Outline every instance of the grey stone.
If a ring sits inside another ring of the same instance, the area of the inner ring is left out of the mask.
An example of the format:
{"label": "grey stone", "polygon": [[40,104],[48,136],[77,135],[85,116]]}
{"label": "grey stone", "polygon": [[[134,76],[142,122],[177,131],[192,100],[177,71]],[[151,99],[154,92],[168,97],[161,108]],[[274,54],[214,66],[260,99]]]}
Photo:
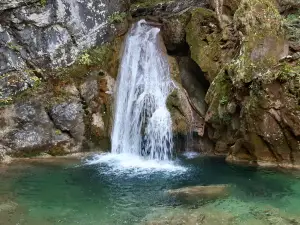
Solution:
{"label": "grey stone", "polygon": [[82,141],[84,137],[84,132],[85,132],[83,120],[83,111],[82,106],[80,103],[76,102],[71,102],[69,103],[63,103],[55,106],[51,109],[50,114],[53,121],[56,127],[58,127],[60,130],[70,132],[71,136],[77,141]]}
{"label": "grey stone", "polygon": [[[32,86],[32,80],[30,80],[29,74],[23,71],[32,70],[40,71],[40,69],[57,68],[68,66],[75,62],[81,52],[87,49],[111,40],[115,36],[119,34],[118,27],[109,22],[109,17],[114,13],[122,12],[127,10],[128,0],[87,0],[83,1],[75,0],[60,0],[46,1],[46,5],[42,5],[40,0],[1,0],[0,5],[0,89],[2,94],[0,98],[5,98],[10,97],[15,94]],[[17,87],[10,86],[7,78],[11,76],[11,72],[18,75],[18,82]]]}
{"label": "grey stone", "polygon": [[35,2],[37,2],[40,0],[1,0],[0,5],[0,12],[4,10],[5,10],[18,7],[19,6]]}
{"label": "grey stone", "polygon": [[26,72],[18,71],[13,71],[15,72],[10,72],[5,74],[5,75],[0,76],[0,100],[12,98],[10,97],[25,90],[33,86],[35,82],[33,77],[30,77]]}
{"label": "grey stone", "polygon": [[55,146],[60,145],[68,146],[70,152],[76,147],[78,149],[79,143],[75,146],[74,140],[66,133],[64,133],[56,128],[42,105],[37,102],[25,102],[23,103],[18,103],[4,108],[0,110],[0,122],[1,126],[0,135],[0,153],[2,156],[9,155],[20,155],[23,151],[46,152]]}
{"label": "grey stone", "polygon": [[24,123],[28,122],[33,123],[46,124],[46,125],[51,123],[51,122],[45,110],[40,104],[36,103],[23,103],[19,104],[16,104],[15,108],[17,123]]}
{"label": "grey stone", "polygon": [[99,95],[99,87],[97,79],[89,79],[80,86],[80,91],[82,96],[84,100],[88,103],[94,98]]}
{"label": "grey stone", "polygon": [[32,124],[26,124],[20,129],[15,132],[11,135],[11,146],[15,149],[32,149],[40,147],[47,145],[50,138],[50,135],[49,130],[41,126],[37,126]]}

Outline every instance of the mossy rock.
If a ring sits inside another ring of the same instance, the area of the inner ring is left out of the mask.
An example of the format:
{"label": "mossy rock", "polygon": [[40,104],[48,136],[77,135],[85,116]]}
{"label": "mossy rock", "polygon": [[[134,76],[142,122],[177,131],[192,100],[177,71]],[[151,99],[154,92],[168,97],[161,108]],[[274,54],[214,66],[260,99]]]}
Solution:
{"label": "mossy rock", "polygon": [[191,13],[191,19],[186,28],[186,40],[190,47],[191,55],[192,59],[199,65],[203,72],[207,74],[206,78],[211,82],[212,82],[222,68],[233,58],[236,53],[235,40],[235,35],[232,31],[232,24],[229,24],[222,29],[219,26],[219,22],[215,13],[209,9],[201,8],[195,8]]}
{"label": "mossy rock", "polygon": [[232,85],[227,73],[226,74],[226,69],[223,69],[212,82],[205,97],[205,100],[209,106],[205,118],[206,121],[212,123],[226,123],[230,121],[230,117],[229,119],[230,114],[227,109],[227,105],[231,102],[233,101],[233,92]]}
{"label": "mossy rock", "polygon": [[278,11],[275,0],[257,0],[249,1],[243,0],[239,8],[234,15],[234,23],[243,36],[241,46],[240,55],[231,63],[230,67],[233,84],[238,87],[241,87],[257,78],[262,79],[269,79],[269,76],[262,77],[262,73],[266,75],[266,71],[277,64],[281,58],[284,58],[288,53],[288,46],[282,25],[282,18]]}
{"label": "mossy rock", "polygon": [[168,96],[166,104],[169,111],[171,115],[172,119],[172,129],[174,133],[179,134],[185,135],[188,133],[189,129],[189,122],[187,117],[186,119],[185,110],[181,107],[186,107],[184,106],[183,106],[181,100],[179,96],[179,89],[176,89]]}
{"label": "mossy rock", "polygon": [[191,19],[186,28],[186,40],[190,47],[191,55],[192,59],[199,65],[203,72],[207,73],[210,81],[212,81],[220,69],[221,66],[219,62],[221,53],[220,40],[221,42],[222,36],[220,30],[217,25],[218,21],[216,16],[214,12],[208,9],[198,8],[193,10]]}

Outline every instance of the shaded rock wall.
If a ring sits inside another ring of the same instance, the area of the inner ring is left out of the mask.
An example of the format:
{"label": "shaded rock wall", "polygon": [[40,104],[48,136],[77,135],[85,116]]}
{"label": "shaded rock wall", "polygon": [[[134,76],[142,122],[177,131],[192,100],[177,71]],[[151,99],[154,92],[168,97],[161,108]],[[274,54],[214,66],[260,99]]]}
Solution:
{"label": "shaded rock wall", "polygon": [[[234,10],[228,11],[228,7],[222,11],[227,14],[222,16],[222,28],[217,20],[217,16],[214,12],[207,10],[195,10],[192,14],[192,18],[187,29],[187,40],[191,48],[191,56],[207,74],[207,78],[211,83],[205,99],[208,104],[208,109],[205,116],[206,123],[210,128],[210,137],[215,143],[215,154],[224,153],[228,155],[227,160],[232,161],[242,161],[256,163],[263,165],[300,166],[298,157],[300,149],[297,127],[298,104],[299,62],[297,58],[297,37],[297,15],[283,10],[281,15],[282,6],[271,0],[259,1],[252,1],[242,0]],[[204,37],[202,41],[195,36]],[[286,7],[287,2],[280,2]],[[223,6],[226,7],[226,0]]]}

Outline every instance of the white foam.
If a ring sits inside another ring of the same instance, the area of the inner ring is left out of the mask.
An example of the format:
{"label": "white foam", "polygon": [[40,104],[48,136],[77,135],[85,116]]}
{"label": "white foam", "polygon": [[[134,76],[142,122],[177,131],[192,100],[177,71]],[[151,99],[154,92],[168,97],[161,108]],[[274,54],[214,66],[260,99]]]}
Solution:
{"label": "white foam", "polygon": [[145,156],[150,159],[163,161],[172,159],[173,144],[172,123],[171,115],[167,108],[166,103],[167,99],[173,88],[167,56],[161,51],[158,32],[159,34],[160,29],[147,25],[146,21],[142,20],[134,25],[130,31],[125,43],[124,51],[116,85],[117,89],[115,101],[114,124],[111,138],[112,142],[112,153],[128,153],[141,156]]}
{"label": "white foam", "polygon": [[106,166],[109,168],[106,168],[105,171],[100,171],[102,172],[118,174],[122,174],[126,173],[126,174],[134,176],[134,175],[149,174],[157,172],[162,172],[167,173],[172,175],[179,174],[186,172],[188,169],[176,163],[171,161],[167,161],[151,160],[143,158],[143,157],[131,154],[122,154],[106,153],[104,154],[99,154],[95,155],[90,159],[85,160],[85,165],[99,165],[100,169],[104,170],[101,166]]}
{"label": "white foam", "polygon": [[192,152],[188,151],[188,152],[183,153],[183,157],[184,155],[187,159],[191,159],[196,158],[200,156],[200,153],[196,152]]}

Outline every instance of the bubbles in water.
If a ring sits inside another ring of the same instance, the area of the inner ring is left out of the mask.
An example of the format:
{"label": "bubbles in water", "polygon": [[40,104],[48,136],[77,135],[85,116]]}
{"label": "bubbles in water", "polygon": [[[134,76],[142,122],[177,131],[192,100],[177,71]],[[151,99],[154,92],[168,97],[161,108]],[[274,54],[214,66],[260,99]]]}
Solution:
{"label": "bubbles in water", "polygon": [[[188,170],[184,167],[179,165],[174,162],[170,161],[166,161],[152,160],[146,159],[140,156],[130,154],[126,153],[117,154],[111,153],[106,153],[102,154],[95,155],[90,159],[85,159],[85,165],[92,165],[97,164],[101,166],[106,166],[108,167],[105,172],[108,173],[112,173],[117,175],[121,175],[126,174],[131,176],[153,174],[151,173],[162,172],[169,175],[177,175],[185,172]],[[101,170],[102,174],[104,172],[102,167]]]}

